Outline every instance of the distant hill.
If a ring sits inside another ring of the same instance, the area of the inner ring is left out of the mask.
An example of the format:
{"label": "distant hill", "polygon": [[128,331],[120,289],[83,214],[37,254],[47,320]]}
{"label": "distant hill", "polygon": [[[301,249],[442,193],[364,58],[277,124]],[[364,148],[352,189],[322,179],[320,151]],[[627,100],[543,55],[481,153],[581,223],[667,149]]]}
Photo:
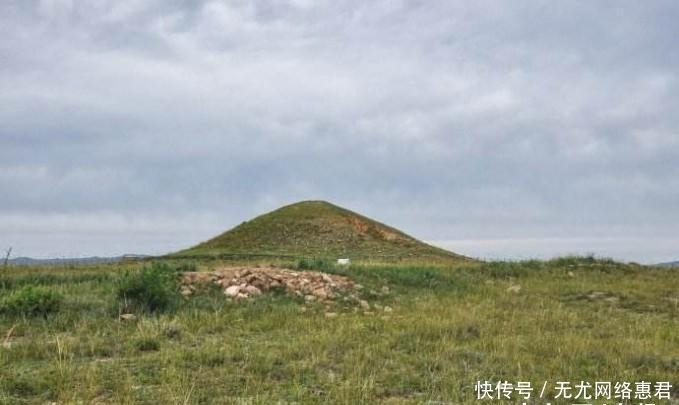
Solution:
{"label": "distant hill", "polygon": [[340,257],[357,258],[392,259],[398,260],[411,258],[443,260],[462,260],[468,258],[424,243],[396,229],[351,211],[324,201],[304,201],[283,207],[243,223],[221,235],[190,248],[171,255],[175,257],[196,256],[226,256],[233,255],[254,256],[259,255],[268,256],[315,257],[336,258]]}
{"label": "distant hill", "polygon": [[679,261],[673,261],[675,262],[670,262],[657,264],[657,266],[663,267],[678,268],[679,268]]}
{"label": "distant hill", "polygon": [[10,265],[24,265],[28,266],[43,265],[77,264],[87,264],[110,263],[120,262],[126,260],[142,259],[152,256],[140,255],[122,255],[124,256],[108,257],[100,257],[96,256],[92,257],[76,258],[59,258],[37,259],[25,257],[19,257],[8,260]]}

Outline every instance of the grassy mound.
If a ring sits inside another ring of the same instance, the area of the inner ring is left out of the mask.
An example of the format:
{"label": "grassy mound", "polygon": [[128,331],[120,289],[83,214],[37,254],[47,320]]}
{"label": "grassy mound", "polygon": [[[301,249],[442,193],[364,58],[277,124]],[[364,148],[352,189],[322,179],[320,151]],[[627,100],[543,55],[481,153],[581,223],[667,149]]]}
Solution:
{"label": "grassy mound", "polygon": [[398,230],[348,210],[323,201],[305,201],[286,206],[246,222],[214,238],[189,249],[176,253],[174,257],[203,256],[273,256],[296,257],[347,257],[355,259],[369,259],[400,260],[407,259],[460,260],[464,257],[424,243]]}

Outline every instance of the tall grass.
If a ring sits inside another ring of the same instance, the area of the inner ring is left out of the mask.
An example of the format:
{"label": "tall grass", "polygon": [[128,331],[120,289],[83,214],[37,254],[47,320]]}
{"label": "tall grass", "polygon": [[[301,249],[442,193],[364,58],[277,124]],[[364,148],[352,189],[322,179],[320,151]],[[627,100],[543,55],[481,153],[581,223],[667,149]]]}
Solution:
{"label": "tall grass", "polygon": [[16,291],[13,291],[0,299],[0,314],[8,316],[17,316],[34,317],[39,316],[46,317],[51,314],[58,312],[63,302],[63,297],[59,294],[51,290],[43,288],[30,286],[25,286]]}
{"label": "tall grass", "polygon": [[121,311],[128,312],[132,311],[155,312],[169,311],[175,309],[180,298],[177,276],[177,269],[163,263],[154,263],[139,270],[129,270],[119,276],[115,283],[115,293],[121,304]]}

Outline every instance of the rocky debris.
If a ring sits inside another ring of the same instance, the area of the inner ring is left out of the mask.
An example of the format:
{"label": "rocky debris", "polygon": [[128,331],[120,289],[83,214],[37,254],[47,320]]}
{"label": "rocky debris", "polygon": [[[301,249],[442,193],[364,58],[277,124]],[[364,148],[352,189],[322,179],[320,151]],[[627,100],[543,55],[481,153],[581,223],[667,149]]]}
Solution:
{"label": "rocky debris", "polygon": [[185,297],[186,297],[192,294],[193,292],[194,291],[190,288],[186,286],[182,286],[180,290],[180,294]]}
{"label": "rocky debris", "polygon": [[596,291],[592,291],[586,295],[586,298],[590,300],[594,300],[603,298],[607,297],[608,294],[606,292]]}
{"label": "rocky debris", "polygon": [[280,268],[224,267],[211,272],[186,272],[181,274],[181,294],[188,297],[198,289],[216,285],[223,290],[224,294],[235,299],[243,299],[257,296],[270,291],[278,289],[304,297],[305,301],[310,302],[320,301],[325,302],[330,301],[337,297],[338,292],[353,290],[357,288],[351,280],[346,277],[311,271],[296,271]]}
{"label": "rocky debris", "polygon": [[121,314],[119,317],[121,321],[134,321],[137,319],[136,315],[129,313],[124,313],[126,314]]}
{"label": "rocky debris", "polygon": [[234,285],[226,288],[224,291],[225,294],[232,297],[236,297],[239,294],[240,290],[241,287],[238,285]]}
{"label": "rocky debris", "polygon": [[521,288],[521,286],[519,285],[511,285],[511,286],[507,288],[507,292],[518,293],[520,292]]}
{"label": "rocky debris", "polygon": [[612,304],[615,304],[619,302],[620,298],[609,292],[595,291],[591,291],[585,295],[585,298],[590,301],[602,300]]}
{"label": "rocky debris", "polygon": [[572,299],[579,300],[584,300],[592,302],[602,301],[607,302],[611,304],[616,304],[620,302],[621,298],[613,293],[604,291],[596,291],[592,290],[594,291],[590,291],[574,295]]}

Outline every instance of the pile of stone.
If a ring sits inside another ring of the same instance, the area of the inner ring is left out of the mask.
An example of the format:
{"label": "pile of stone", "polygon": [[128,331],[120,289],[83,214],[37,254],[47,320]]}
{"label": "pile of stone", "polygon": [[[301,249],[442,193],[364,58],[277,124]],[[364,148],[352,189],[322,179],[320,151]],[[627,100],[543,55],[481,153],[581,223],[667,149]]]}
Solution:
{"label": "pile of stone", "polygon": [[245,299],[278,289],[304,297],[306,301],[316,301],[327,302],[336,298],[337,294],[349,291],[361,286],[356,285],[346,277],[311,271],[297,271],[280,268],[267,267],[263,268],[243,267],[224,267],[211,272],[186,272],[181,274],[181,293],[185,296],[189,296],[199,289],[212,285],[216,285],[223,290],[226,295],[238,299]]}

